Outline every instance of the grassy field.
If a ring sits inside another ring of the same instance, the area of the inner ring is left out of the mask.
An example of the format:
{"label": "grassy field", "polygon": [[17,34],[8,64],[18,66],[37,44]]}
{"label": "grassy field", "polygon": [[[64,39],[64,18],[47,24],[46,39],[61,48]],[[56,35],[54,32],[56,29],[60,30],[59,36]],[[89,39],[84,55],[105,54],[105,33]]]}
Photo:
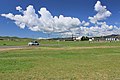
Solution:
{"label": "grassy field", "polygon": [[27,44],[30,40],[25,41],[21,40],[22,41],[9,41],[5,40],[1,41],[0,39],[0,46],[16,46],[27,45]]}
{"label": "grassy field", "polygon": [[[54,41],[50,40],[52,41],[46,40],[38,40],[38,41],[41,45],[41,46],[45,47],[43,46],[47,47],[45,46],[50,47],[64,47],[62,46],[66,47],[64,46],[77,47],[92,46],[119,46],[120,44],[120,42],[94,42],[90,43],[87,41],[61,41],[57,42],[59,41]],[[27,39],[23,40],[25,39],[20,39],[22,40],[15,41],[1,40],[0,41],[0,46],[21,46],[29,44],[27,43],[33,40]]]}
{"label": "grassy field", "polygon": [[19,50],[1,51],[0,54],[0,80],[120,80],[120,42],[96,42],[92,43],[86,42],[64,42],[46,41],[41,41],[41,44],[46,46],[35,47],[31,49],[31,48]]}

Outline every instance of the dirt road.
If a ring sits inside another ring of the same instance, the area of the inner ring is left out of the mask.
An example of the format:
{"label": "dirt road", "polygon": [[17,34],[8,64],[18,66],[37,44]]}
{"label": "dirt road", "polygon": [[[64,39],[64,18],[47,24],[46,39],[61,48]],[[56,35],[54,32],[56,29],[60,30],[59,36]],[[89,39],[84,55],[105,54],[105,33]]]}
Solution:
{"label": "dirt road", "polygon": [[[54,47],[40,47],[43,49],[56,50],[70,50],[83,49],[88,49],[101,48],[120,48],[120,46],[92,46],[90,47],[64,47],[60,48],[56,47],[52,48]],[[0,51],[4,51],[13,50],[26,49],[28,49],[32,48],[32,49],[37,47],[33,46],[0,46]]]}
{"label": "dirt road", "polygon": [[12,50],[21,49],[27,48],[29,46],[0,46],[0,51]]}

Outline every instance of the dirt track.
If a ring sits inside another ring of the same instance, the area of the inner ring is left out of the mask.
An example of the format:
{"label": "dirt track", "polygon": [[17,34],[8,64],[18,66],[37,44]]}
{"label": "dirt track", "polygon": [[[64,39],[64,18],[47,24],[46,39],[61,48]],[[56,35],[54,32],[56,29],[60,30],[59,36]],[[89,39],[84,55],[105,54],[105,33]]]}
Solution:
{"label": "dirt track", "polygon": [[0,46],[0,51],[6,51],[11,50],[22,49],[27,48],[27,46]]}
{"label": "dirt track", "polygon": [[[46,47],[42,47],[42,49],[56,50],[70,50],[83,49],[89,49],[102,48],[120,48],[120,46],[93,46],[91,47],[68,47],[56,48]],[[24,46],[0,46],[0,51],[16,50],[23,49],[33,48],[34,47]]]}
{"label": "dirt track", "polygon": [[100,49],[107,48],[120,48],[120,46],[94,46],[90,47],[68,47],[56,48],[49,48],[51,47],[47,48],[46,47],[42,49],[55,50],[72,50],[85,49],[95,49],[99,48],[97,49],[102,48]]}

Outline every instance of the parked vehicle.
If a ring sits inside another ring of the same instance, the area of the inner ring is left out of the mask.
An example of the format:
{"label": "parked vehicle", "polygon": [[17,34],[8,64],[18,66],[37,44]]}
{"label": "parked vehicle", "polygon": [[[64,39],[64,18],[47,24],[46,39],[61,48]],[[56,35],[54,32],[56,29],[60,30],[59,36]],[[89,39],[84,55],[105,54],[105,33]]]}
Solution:
{"label": "parked vehicle", "polygon": [[40,44],[36,41],[32,41],[28,43],[28,46],[38,46]]}

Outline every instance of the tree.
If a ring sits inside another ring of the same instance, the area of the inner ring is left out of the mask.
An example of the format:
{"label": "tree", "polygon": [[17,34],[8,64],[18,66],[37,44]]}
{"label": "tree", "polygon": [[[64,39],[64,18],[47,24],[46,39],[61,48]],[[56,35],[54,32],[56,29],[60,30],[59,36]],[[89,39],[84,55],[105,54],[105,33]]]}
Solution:
{"label": "tree", "polygon": [[86,36],[82,36],[81,41],[88,41],[89,39],[90,38]]}

